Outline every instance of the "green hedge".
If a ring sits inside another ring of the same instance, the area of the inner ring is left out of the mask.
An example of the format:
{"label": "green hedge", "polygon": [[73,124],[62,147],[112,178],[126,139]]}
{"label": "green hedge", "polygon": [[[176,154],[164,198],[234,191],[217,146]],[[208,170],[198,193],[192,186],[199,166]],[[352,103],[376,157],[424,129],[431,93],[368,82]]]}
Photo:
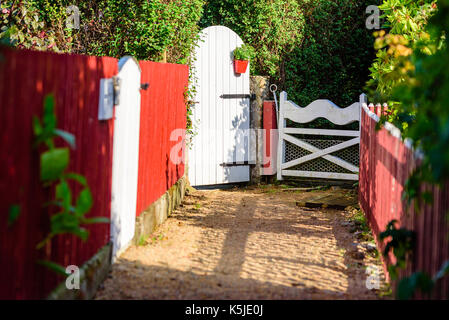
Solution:
{"label": "green hedge", "polygon": [[372,31],[365,29],[366,7],[377,2],[370,0],[323,0],[319,1],[297,0],[260,0],[249,2],[244,2],[237,0],[211,0],[206,3],[201,21],[201,27],[219,24],[228,26],[239,34],[244,42],[254,46],[258,55],[251,65],[253,74],[266,75],[270,76],[272,81],[288,92],[290,99],[303,106],[319,98],[327,98],[344,107],[357,100],[369,76],[368,69],[374,58]]}
{"label": "green hedge", "polygon": [[[137,0],[133,1],[121,0],[102,0],[84,1],[62,0],[23,0],[19,2],[10,0],[2,2],[2,8],[13,9],[11,15],[7,14],[2,15],[1,25],[3,33],[2,39],[4,43],[12,38],[14,46],[44,50],[78,53],[101,56],[106,55],[116,57],[131,55],[138,59],[155,60],[160,60],[166,50],[168,62],[183,63],[188,63],[188,59],[196,41],[199,30],[198,22],[202,14],[203,0]],[[80,29],[66,29],[67,7],[74,4],[80,9]],[[35,18],[40,23],[35,26],[31,23]],[[28,16],[27,20],[22,18],[25,12]]]}
{"label": "green hedge", "polygon": [[[71,0],[24,0],[20,2],[11,0],[2,2],[3,9],[15,4],[12,16],[3,13],[2,18],[3,42],[9,37],[15,38],[15,45],[29,48],[119,57],[130,54],[138,59],[159,60],[166,51],[168,62],[188,63],[200,29],[212,25],[226,25],[239,34],[244,42],[254,47],[257,54],[251,65],[252,74],[269,75],[272,81],[288,92],[291,99],[303,106],[318,98],[327,98],[342,106],[357,100],[369,75],[368,68],[374,58],[372,33],[365,28],[366,8],[373,0],[256,0],[252,1],[230,0],[138,0],[134,1],[116,0],[75,1]],[[69,5],[77,5],[81,11],[80,30],[65,29],[66,9]],[[39,24],[29,23],[37,17]],[[21,18],[25,10],[28,20]]]}

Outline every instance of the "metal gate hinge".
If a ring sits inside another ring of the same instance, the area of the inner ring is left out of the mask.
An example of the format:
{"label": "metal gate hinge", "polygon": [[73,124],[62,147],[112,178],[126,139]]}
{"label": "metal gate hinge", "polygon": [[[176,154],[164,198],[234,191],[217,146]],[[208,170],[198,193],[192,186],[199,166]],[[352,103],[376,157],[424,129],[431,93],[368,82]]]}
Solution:
{"label": "metal gate hinge", "polygon": [[250,100],[254,100],[256,99],[256,95],[254,94],[222,94],[220,97],[220,98],[225,99],[240,99],[249,98]]}
{"label": "metal gate hinge", "polygon": [[220,166],[225,167],[232,167],[241,166],[254,165],[256,164],[255,161],[241,161],[243,162],[239,162],[223,163],[219,164]]}

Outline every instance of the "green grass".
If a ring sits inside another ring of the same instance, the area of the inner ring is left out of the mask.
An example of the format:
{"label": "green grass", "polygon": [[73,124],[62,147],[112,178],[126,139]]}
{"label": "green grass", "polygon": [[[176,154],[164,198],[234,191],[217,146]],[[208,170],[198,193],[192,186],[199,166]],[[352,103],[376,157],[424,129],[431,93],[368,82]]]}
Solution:
{"label": "green grass", "polygon": [[145,246],[146,244],[146,240],[144,236],[142,234],[139,239],[138,244],[140,246]]}

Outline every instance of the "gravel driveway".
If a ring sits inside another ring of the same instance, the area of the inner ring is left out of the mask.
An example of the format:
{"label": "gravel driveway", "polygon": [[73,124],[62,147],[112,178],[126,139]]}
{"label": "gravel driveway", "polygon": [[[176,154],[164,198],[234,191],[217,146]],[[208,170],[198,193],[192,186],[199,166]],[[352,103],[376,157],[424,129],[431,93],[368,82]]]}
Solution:
{"label": "gravel driveway", "polygon": [[[204,191],[191,191],[184,202],[154,234],[141,245],[130,247],[115,263],[109,276],[96,295],[96,299],[379,299],[379,290],[366,289],[367,266],[375,266],[381,271],[380,260],[369,253],[351,229],[352,224],[348,222],[351,212],[343,210],[301,207],[297,205],[313,193],[286,190],[277,187]],[[318,190],[313,196],[321,195]]]}

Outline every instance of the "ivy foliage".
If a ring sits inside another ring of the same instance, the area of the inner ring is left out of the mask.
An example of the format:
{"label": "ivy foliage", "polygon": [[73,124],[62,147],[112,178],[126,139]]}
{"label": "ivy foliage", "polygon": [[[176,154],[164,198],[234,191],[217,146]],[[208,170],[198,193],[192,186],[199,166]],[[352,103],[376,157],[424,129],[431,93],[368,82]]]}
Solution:
{"label": "ivy foliage", "polygon": [[368,68],[374,58],[373,39],[370,31],[365,28],[365,8],[374,1],[362,0],[323,0],[319,1],[303,0],[259,0],[248,2],[237,0],[209,0],[204,7],[204,12],[200,26],[224,25],[235,31],[244,42],[255,48],[256,55],[251,64],[251,74],[271,76],[271,82],[276,83],[281,90],[286,90],[292,100],[301,105],[306,105],[319,98],[327,98],[341,105],[347,105],[357,100],[368,77]]}

